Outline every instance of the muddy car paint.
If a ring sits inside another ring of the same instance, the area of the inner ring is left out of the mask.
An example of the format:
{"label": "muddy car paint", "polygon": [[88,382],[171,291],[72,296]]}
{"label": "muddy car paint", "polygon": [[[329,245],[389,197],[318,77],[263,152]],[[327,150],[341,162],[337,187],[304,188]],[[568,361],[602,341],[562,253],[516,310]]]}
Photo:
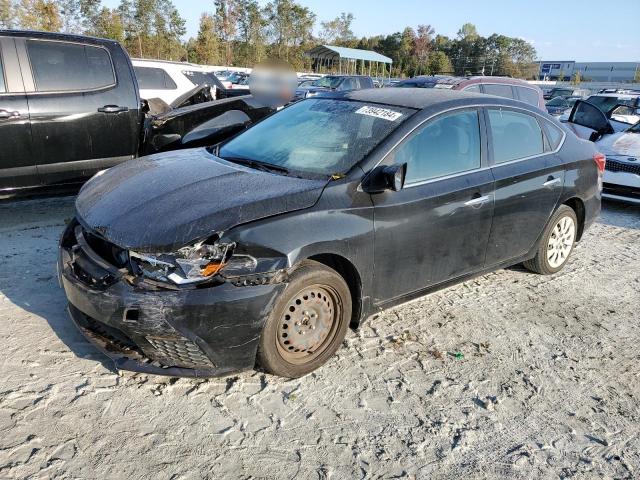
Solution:
{"label": "muddy car paint", "polygon": [[[224,241],[236,244],[236,253],[251,255],[261,260],[258,268],[250,273],[226,278],[223,273],[208,287],[171,290],[165,302],[166,289],[156,289],[135,281],[113,280],[111,287],[89,287],[76,277],[72,255],[87,256],[84,252],[63,241],[60,262],[61,279],[70,302],[89,318],[118,329],[129,329],[123,320],[128,308],[137,308],[139,317],[150,315],[149,323],[154,326],[160,320],[197,345],[202,341],[214,342],[215,347],[228,344],[244,351],[210,350],[200,348],[217,365],[206,374],[216,375],[253,367],[261,328],[280,289],[287,284],[288,275],[303,259],[312,259],[333,267],[347,280],[354,303],[352,326],[383,309],[478,275],[531,258],[541,231],[527,231],[526,239],[513,257],[464,265],[458,249],[478,251],[478,258],[488,246],[491,230],[483,227],[484,239],[469,231],[449,250],[441,252],[449,262],[449,271],[433,275],[432,257],[418,246],[424,245],[426,235],[429,244],[436,245],[441,237],[469,220],[463,197],[451,201],[464,181],[459,178],[434,183],[425,190],[410,188],[398,192],[366,193],[362,187],[363,181],[379,165],[393,165],[392,150],[418,126],[439,113],[459,108],[503,107],[526,111],[560,125],[534,107],[525,107],[522,103],[481,95],[435,92],[429,94],[431,101],[424,105],[403,93],[389,92],[381,89],[343,94],[344,99],[393,104],[397,95],[403,96],[403,107],[421,110],[391,134],[362,161],[343,176],[327,180],[321,192],[319,184],[305,209],[292,198],[293,205],[271,215],[254,216],[250,201],[246,217],[238,216],[229,224],[193,222],[194,235],[178,234],[180,244],[224,228]],[[519,229],[527,229],[527,218],[532,216],[542,222],[558,204],[567,203],[574,206],[580,219],[580,234],[596,217],[601,206],[597,171],[593,158],[595,150],[589,142],[581,141],[568,133],[560,151],[542,155],[542,168],[557,168],[557,158],[564,166],[562,188],[551,192],[553,199],[549,203],[534,201],[536,197],[522,165],[507,166],[512,175],[525,178],[502,191],[482,215],[490,222],[495,210],[500,212],[504,229],[516,240],[523,238]],[[137,196],[119,198],[123,206],[109,205],[121,213],[133,212],[142,226],[135,225],[136,235],[125,238],[137,241],[148,224],[154,221],[167,225],[160,217],[153,217],[154,207],[141,188]],[[97,227],[88,234],[109,235],[112,231],[108,220],[87,222],[84,217],[92,217],[91,207],[84,211],[82,199],[92,198],[93,185],[88,184],[78,207],[78,219],[83,225]],[[492,154],[484,152],[480,183],[467,192],[466,202],[491,182]],[[419,216],[406,216],[405,205],[420,200],[429,211],[429,224],[415,229]],[[167,186],[176,204],[194,206],[197,202],[186,187],[175,190]],[[172,234],[152,226],[161,240],[151,246],[149,236],[139,246],[151,249],[175,247],[166,243]],[[156,350],[142,339],[136,343],[144,356],[163,359]],[[201,307],[190,327],[184,327],[182,309],[190,312]],[[244,189],[234,189],[230,183],[226,195],[253,195]],[[413,254],[415,262],[399,265],[399,259]],[[170,315],[159,315],[157,306],[166,304]],[[509,220],[518,217],[518,228],[508,228]],[[418,269],[430,274],[425,278],[413,275]],[[190,215],[186,209],[176,209],[175,215]],[[129,335],[153,336],[153,332],[144,331]],[[95,194],[96,209],[104,210]],[[123,175],[123,182],[131,181],[133,175]],[[121,367],[137,369],[137,362]],[[276,174],[259,171],[256,177]],[[102,302],[108,302],[112,307],[102,309]],[[239,314],[243,301],[248,309]],[[179,232],[188,231],[187,221]],[[188,152],[177,152],[176,159]],[[185,155],[185,170],[190,163]],[[430,232],[429,225],[439,226]],[[254,304],[255,296],[263,298]]]}

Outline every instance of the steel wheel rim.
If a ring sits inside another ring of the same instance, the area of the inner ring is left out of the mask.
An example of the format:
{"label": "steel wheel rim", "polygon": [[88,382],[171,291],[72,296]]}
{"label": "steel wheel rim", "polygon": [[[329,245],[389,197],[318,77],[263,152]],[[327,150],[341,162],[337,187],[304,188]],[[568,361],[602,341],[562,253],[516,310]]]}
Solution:
{"label": "steel wheel rim", "polygon": [[304,364],[320,356],[327,348],[336,334],[342,309],[338,294],[334,289],[328,286],[315,284],[304,288],[290,298],[279,318],[276,343],[279,352],[285,361],[294,364]]}
{"label": "steel wheel rim", "polygon": [[576,231],[575,223],[572,217],[568,216],[563,216],[558,221],[552,230],[547,243],[547,261],[552,268],[558,268],[566,262],[574,244]]}

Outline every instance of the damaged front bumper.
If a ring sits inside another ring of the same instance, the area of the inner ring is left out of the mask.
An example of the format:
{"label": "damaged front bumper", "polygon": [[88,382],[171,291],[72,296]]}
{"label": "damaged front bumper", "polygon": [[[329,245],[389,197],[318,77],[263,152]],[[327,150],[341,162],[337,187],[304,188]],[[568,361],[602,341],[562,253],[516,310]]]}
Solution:
{"label": "damaged front bumper", "polygon": [[222,281],[210,287],[168,290],[143,287],[131,283],[87,246],[65,244],[63,240],[59,251],[58,268],[61,283],[69,302],[69,312],[74,322],[87,339],[113,360],[118,369],[170,376],[193,377],[215,377],[253,368],[258,344],[264,323],[277,297],[286,285],[279,279],[253,276]]}

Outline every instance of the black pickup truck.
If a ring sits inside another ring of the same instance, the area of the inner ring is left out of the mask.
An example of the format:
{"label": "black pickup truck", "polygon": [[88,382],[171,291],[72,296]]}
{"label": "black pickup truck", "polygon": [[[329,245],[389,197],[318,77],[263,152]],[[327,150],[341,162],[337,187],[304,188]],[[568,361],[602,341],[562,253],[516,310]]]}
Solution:
{"label": "black pickup truck", "polygon": [[12,194],[39,187],[81,182],[99,171],[138,156],[161,151],[215,143],[271,113],[274,109],[246,96],[192,105],[193,99],[206,100],[206,86],[195,87],[192,97],[180,99],[180,105],[158,106],[140,99],[138,86],[131,60],[122,46],[115,41],[62,34],[24,31],[0,30],[0,192]]}

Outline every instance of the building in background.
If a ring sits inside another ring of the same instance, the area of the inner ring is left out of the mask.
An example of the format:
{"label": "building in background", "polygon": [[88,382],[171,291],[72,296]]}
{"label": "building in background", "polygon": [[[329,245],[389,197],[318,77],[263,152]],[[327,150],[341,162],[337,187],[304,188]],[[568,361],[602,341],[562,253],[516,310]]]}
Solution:
{"label": "building in background", "polygon": [[640,62],[578,62],[565,60],[563,61],[543,61],[539,62],[539,80],[552,80],[567,81],[571,80],[578,71],[583,81],[606,82],[633,82],[637,74],[640,70]]}

